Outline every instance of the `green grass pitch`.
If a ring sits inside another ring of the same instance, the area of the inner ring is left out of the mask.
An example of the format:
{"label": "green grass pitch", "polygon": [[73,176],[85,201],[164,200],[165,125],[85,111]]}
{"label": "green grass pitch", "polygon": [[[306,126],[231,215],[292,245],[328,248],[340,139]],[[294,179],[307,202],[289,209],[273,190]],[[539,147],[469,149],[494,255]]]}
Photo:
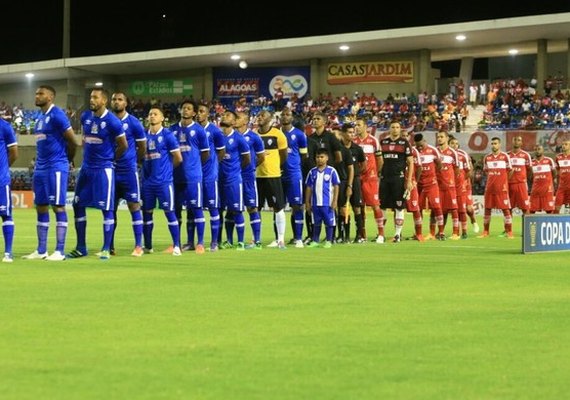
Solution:
{"label": "green grass pitch", "polygon": [[[15,261],[11,264],[0,263],[0,400],[49,399],[294,399],[563,399],[570,393],[570,264],[567,253],[521,254],[520,219],[515,217],[516,241],[496,237],[502,229],[502,218],[493,217],[490,238],[478,239],[471,232],[469,240],[421,243],[406,241],[396,244],[337,245],[330,249],[299,249],[227,250],[199,255],[188,252],[177,258],[161,252],[170,242],[163,213],[155,215],[155,253],[138,259],[131,257],[132,239],[129,213],[119,212],[118,255],[105,262],[93,256],[60,262],[21,260],[36,247],[35,211],[18,209],[13,212],[16,226]],[[102,240],[101,214],[91,209],[88,215],[88,241],[91,253],[98,251]],[[264,212],[264,243],[272,239],[271,215]],[[67,250],[73,249],[75,238],[71,212]],[[411,235],[412,218],[407,214],[405,236]],[[52,215],[49,250],[53,250],[54,224]],[[373,219],[368,217],[368,235],[374,236]]]}

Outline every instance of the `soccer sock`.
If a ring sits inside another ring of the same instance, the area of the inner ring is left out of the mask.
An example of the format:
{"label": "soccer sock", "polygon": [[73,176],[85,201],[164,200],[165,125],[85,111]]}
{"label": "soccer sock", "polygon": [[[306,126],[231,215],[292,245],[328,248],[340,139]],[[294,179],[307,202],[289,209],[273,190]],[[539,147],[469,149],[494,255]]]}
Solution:
{"label": "soccer sock", "polygon": [[415,228],[415,232],[416,236],[422,235],[422,225],[423,221],[422,214],[420,211],[413,211],[414,224]]}
{"label": "soccer sock", "polygon": [[168,222],[168,228],[170,232],[172,238],[173,246],[176,247],[180,247],[180,231],[178,221],[174,212],[175,211],[165,211],[165,215]]}
{"label": "soccer sock", "polygon": [[[132,227],[135,240],[135,247],[142,247],[143,225],[142,211],[139,208],[139,210],[131,212]],[[116,220],[115,222],[115,232],[116,230]],[[113,244],[111,248],[114,248]]]}
{"label": "soccer sock", "polygon": [[211,239],[212,243],[218,243],[218,237],[219,233],[220,221],[219,210],[216,208],[211,208],[209,209],[210,217]]}
{"label": "soccer sock", "polygon": [[68,220],[67,213],[64,208],[64,210],[55,212],[56,222],[56,246],[55,250],[63,253],[64,251],[66,237],[68,225]]}
{"label": "soccer sock", "polygon": [[[194,217],[194,225],[196,229],[197,239],[197,244],[204,244],[205,220],[204,213],[202,208],[195,208],[191,211]],[[193,235],[194,231],[194,227],[193,226],[189,233],[188,239],[189,243],[193,243],[194,239]]]}
{"label": "soccer sock", "polygon": [[373,209],[374,217],[376,222],[378,235],[380,236],[384,236],[384,211],[380,208],[375,208]]}
{"label": "soccer sock", "polygon": [[294,239],[298,240],[302,240],[303,225],[304,221],[303,209],[299,208],[298,210],[294,210],[292,213],[293,219],[293,223]]}
{"label": "soccer sock", "polygon": [[86,228],[87,224],[86,211],[85,207],[78,206],[74,206],[74,216],[75,226],[77,238],[77,244],[76,249],[82,252],[87,252],[86,241]]}
{"label": "soccer sock", "polygon": [[334,237],[334,234],[335,226],[331,226],[327,225],[325,227],[326,237],[326,241],[332,242]]}
{"label": "soccer sock", "polygon": [[474,210],[471,207],[470,211],[468,208],[467,213],[468,217],[469,216],[471,224],[472,224],[476,223],[476,219]]}
{"label": "soccer sock", "polygon": [[444,234],[445,228],[445,222],[443,214],[441,209],[436,209],[435,211],[434,209],[435,220],[438,227],[438,233],[440,234]]}
{"label": "soccer sock", "polygon": [[505,209],[503,210],[504,218],[504,224],[505,232],[510,233],[512,233],[512,218],[511,211],[507,209]]}
{"label": "soccer sock", "polygon": [[5,253],[12,254],[13,241],[14,233],[14,223],[12,215],[5,215],[1,217],[3,222],[2,225],[2,229],[4,238],[5,248]]}
{"label": "soccer sock", "polygon": [[279,241],[277,224],[276,223],[276,216],[274,212],[273,219],[273,228],[275,240]]}
{"label": "soccer sock", "polygon": [[484,215],[484,232],[489,233],[490,224],[491,218],[491,211],[493,211],[489,208],[485,208]]}
{"label": "soccer sock", "polygon": [[467,214],[464,212],[459,212],[459,219],[462,233],[467,233]]}
{"label": "soccer sock", "polygon": [[260,212],[256,211],[249,214],[250,221],[250,225],[252,230],[254,242],[260,242],[261,240],[260,235],[261,237],[261,221]]}
{"label": "soccer sock", "polygon": [[[345,222],[344,236],[343,239],[345,242],[349,242],[350,240],[351,219],[350,215],[349,214],[346,224]],[[347,211],[348,213],[348,210]]]}
{"label": "soccer sock", "polygon": [[459,235],[459,219],[458,212],[455,208],[455,210],[451,210],[452,220],[452,231],[453,235]]}
{"label": "soccer sock", "polygon": [[242,212],[234,212],[234,216],[233,217],[235,225],[237,235],[237,239],[238,243],[243,243],[244,241],[245,227],[245,220]]}
{"label": "soccer sock", "polygon": [[233,232],[235,224],[234,215],[233,217],[233,212],[226,212],[225,215],[224,221],[224,225],[226,233],[226,238],[228,242],[233,244]]}
{"label": "soccer sock", "polygon": [[362,213],[358,213],[360,214],[355,214],[356,232],[355,238],[365,238],[364,224],[363,215]]}
{"label": "soccer sock", "polygon": [[337,230],[336,238],[342,238],[344,233],[344,228],[342,224],[343,217],[342,217],[341,213],[337,210],[335,210],[335,218],[336,224],[333,228],[333,239],[335,236],[334,231]]}
{"label": "soccer sock", "polygon": [[154,225],[153,222],[153,214],[149,212],[143,212],[143,229],[144,243],[144,247],[148,249],[152,249],[152,233]]}
{"label": "soccer sock", "polygon": [[430,234],[431,236],[435,236],[436,226],[436,220],[433,209],[430,213],[430,219],[429,226]]}
{"label": "soccer sock", "polygon": [[[117,225],[117,210],[114,210],[113,215],[113,219],[115,222],[113,226],[113,230],[111,239],[110,248],[110,249],[114,249],[115,248],[114,241],[114,236],[116,231]],[[115,204],[118,204],[119,199],[115,199]]]}
{"label": "soccer sock", "polygon": [[113,231],[114,221],[113,217],[114,213],[113,211],[102,210],[103,218],[103,230],[104,236],[103,234],[104,241],[103,246],[103,250],[110,250],[110,247],[113,236]]}
{"label": "soccer sock", "polygon": [[312,216],[310,212],[306,212],[305,215],[305,223],[307,230],[307,237],[312,238],[313,236],[313,223]]}
{"label": "soccer sock", "polygon": [[312,240],[317,243],[319,243],[319,241],[321,230],[321,224],[313,224],[313,233]]}
{"label": "soccer sock", "polygon": [[49,211],[45,213],[37,213],[37,228],[38,246],[38,250],[37,248],[38,253],[43,254],[47,252],[47,241],[49,226],[49,222],[50,218],[49,215]]}
{"label": "soccer sock", "polygon": [[224,215],[223,210],[219,210],[219,218],[218,229],[217,233],[216,242],[221,243],[222,243],[222,234],[224,229],[225,229],[223,221],[224,221]]}
{"label": "soccer sock", "polygon": [[286,222],[285,213],[283,209],[275,213],[275,224],[277,232],[277,238],[278,242],[283,242],[284,244],[284,238],[286,226]]}
{"label": "soccer sock", "polygon": [[[189,208],[187,211],[186,227],[187,239],[187,243],[191,244],[195,243],[194,242],[195,227],[197,231],[198,230],[197,223],[196,219],[200,219],[199,218],[197,210],[202,211],[202,239],[203,241],[204,225],[203,210],[199,209]],[[198,237],[200,237],[200,233],[198,232]],[[198,240],[199,244],[201,242]]]}
{"label": "soccer sock", "polygon": [[400,236],[401,234],[404,222],[404,214],[405,216],[403,209],[396,209],[394,213],[395,217],[395,235],[396,235]]}

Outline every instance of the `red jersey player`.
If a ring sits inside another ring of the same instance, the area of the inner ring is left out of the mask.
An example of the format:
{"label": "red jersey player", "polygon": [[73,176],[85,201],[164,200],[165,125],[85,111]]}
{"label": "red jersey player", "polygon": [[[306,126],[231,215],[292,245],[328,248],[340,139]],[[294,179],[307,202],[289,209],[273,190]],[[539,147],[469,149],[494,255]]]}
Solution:
{"label": "red jersey player", "polygon": [[556,157],[555,161],[556,165],[558,185],[555,200],[555,207],[556,213],[560,213],[561,207],[570,205],[570,139],[565,139],[562,144],[562,150]]}
{"label": "red jersey player", "polygon": [[532,162],[533,178],[532,183],[532,187],[530,195],[530,213],[534,213],[538,211],[544,211],[549,214],[553,213],[555,209],[554,198],[554,177],[556,173],[555,161],[552,158],[544,156],[544,147],[541,145],[536,145],[535,150],[535,158]]}
{"label": "red jersey player", "polygon": [[513,172],[509,180],[509,197],[512,208],[518,207],[523,214],[527,214],[530,206],[528,191],[528,182],[527,178],[532,174],[531,164],[532,166],[532,159],[530,154],[522,149],[523,140],[521,136],[515,136],[512,140],[512,150],[507,153],[511,161]]}

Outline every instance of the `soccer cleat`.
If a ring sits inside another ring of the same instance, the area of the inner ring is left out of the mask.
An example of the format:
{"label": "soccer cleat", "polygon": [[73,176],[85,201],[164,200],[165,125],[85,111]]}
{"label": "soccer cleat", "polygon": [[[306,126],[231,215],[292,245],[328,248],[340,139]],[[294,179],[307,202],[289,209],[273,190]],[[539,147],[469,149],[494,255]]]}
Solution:
{"label": "soccer cleat", "polygon": [[311,248],[318,248],[320,247],[319,243],[315,241],[311,241],[310,243],[306,245],[306,247]]}
{"label": "soccer cleat", "polygon": [[210,252],[217,252],[219,250],[218,243],[216,242],[212,242],[210,246]]}
{"label": "soccer cleat", "polygon": [[476,222],[472,224],[474,234],[475,233],[479,233],[480,229],[480,228],[477,222]]}
{"label": "soccer cleat", "polygon": [[357,237],[357,239],[356,237],[353,243],[358,244],[364,244],[366,243],[366,239],[361,237]]}
{"label": "soccer cleat", "polygon": [[303,244],[305,245],[309,245],[307,244],[311,243],[312,239],[308,236],[304,239],[303,240]]}
{"label": "soccer cleat", "polygon": [[279,246],[279,242],[277,240],[273,240],[273,241],[266,246],[266,247],[271,248],[277,248]]}
{"label": "soccer cleat", "polygon": [[332,247],[332,242],[330,241],[325,241],[322,247],[326,249],[328,249]]}
{"label": "soccer cleat", "polygon": [[290,245],[294,245],[296,243],[296,239],[294,238],[293,238],[289,240],[287,244]]}
{"label": "soccer cleat", "polygon": [[515,238],[513,232],[507,232],[506,237],[509,239],[513,239]]}
{"label": "soccer cleat", "polygon": [[419,241],[420,242],[424,242],[425,240],[423,236],[423,235],[419,234],[421,235],[414,235],[413,240]]}
{"label": "soccer cleat", "polygon": [[242,242],[238,242],[236,246],[236,250],[239,251],[245,251],[245,244]]}
{"label": "soccer cleat", "polygon": [[335,239],[335,243],[340,244],[341,244],[345,243],[344,239],[340,237],[339,237]]}
{"label": "soccer cleat", "polygon": [[163,253],[172,254],[174,247],[173,245],[169,245],[163,252]]}
{"label": "soccer cleat", "polygon": [[133,251],[132,250],[131,256],[136,257],[140,257],[142,256],[144,252],[141,246],[136,246]]}
{"label": "soccer cleat", "polygon": [[47,252],[39,254],[37,250],[36,250],[30,254],[24,256],[21,258],[30,260],[37,259],[45,259],[48,255],[48,253]]}
{"label": "soccer cleat", "polygon": [[13,258],[11,254],[9,253],[5,253],[3,258],[2,261],[2,262],[7,263],[13,263]]}
{"label": "soccer cleat", "polygon": [[228,241],[224,241],[220,247],[222,249],[232,249],[234,247],[233,244]]}
{"label": "soccer cleat", "polygon": [[278,248],[281,250],[286,250],[287,248],[284,243],[285,242],[278,242]]}
{"label": "soccer cleat", "polygon": [[[88,255],[87,251],[83,252],[77,249],[75,249],[70,252],[71,253],[66,254],[66,258],[79,258],[84,257]],[[46,255],[47,257],[47,254]]]}
{"label": "soccer cleat", "polygon": [[115,249],[113,248],[111,248],[110,251],[110,255],[112,256],[116,256],[117,254]]}
{"label": "soccer cleat", "polygon": [[197,244],[195,248],[195,253],[198,254],[203,254],[205,253],[205,249],[203,245],[204,244]]}
{"label": "soccer cleat", "polygon": [[145,248],[147,247],[143,248],[143,253],[146,254],[152,254],[154,252],[153,248]]}
{"label": "soccer cleat", "polygon": [[378,235],[375,240],[375,241],[377,244],[381,244],[385,243],[385,238],[383,236],[379,235]]}
{"label": "soccer cleat", "polygon": [[466,239],[468,238],[468,234],[465,232],[463,232],[461,236],[461,239]]}
{"label": "soccer cleat", "polygon": [[245,246],[245,249],[248,249],[261,250],[263,247],[261,242],[252,242]]}
{"label": "soccer cleat", "polygon": [[183,251],[192,251],[196,250],[196,248],[194,244],[192,243],[187,243],[183,245],[182,248]]}
{"label": "soccer cleat", "polygon": [[181,252],[182,254],[180,247],[176,246],[174,246],[172,251],[172,255],[175,256],[181,256]]}
{"label": "soccer cleat", "polygon": [[446,239],[446,237],[444,233],[439,233],[436,235],[436,239],[440,241],[445,241]]}
{"label": "soccer cleat", "polygon": [[502,233],[497,236],[497,237],[502,238],[508,237],[507,236],[507,235],[506,231],[503,231]]}
{"label": "soccer cleat", "polygon": [[295,248],[304,248],[304,245],[302,240],[296,240],[295,244]]}
{"label": "soccer cleat", "polygon": [[395,235],[392,240],[393,243],[397,243],[401,242],[401,236],[399,235]]}
{"label": "soccer cleat", "polygon": [[66,259],[65,255],[63,254],[59,251],[55,251],[50,255],[45,258],[45,259],[49,261],[62,261]]}
{"label": "soccer cleat", "polygon": [[456,234],[452,234],[452,237],[451,235],[450,240],[457,241],[455,240],[460,240],[461,238],[460,236]]}
{"label": "soccer cleat", "polygon": [[478,238],[485,238],[489,237],[489,232],[487,231],[482,231],[484,232],[480,235],[476,237]]}
{"label": "soccer cleat", "polygon": [[102,250],[100,253],[99,259],[102,260],[109,260],[111,257],[110,251],[108,250]]}
{"label": "soccer cleat", "polygon": [[430,233],[431,234],[426,235],[424,239],[425,239],[425,241],[435,240],[436,239],[435,236]]}

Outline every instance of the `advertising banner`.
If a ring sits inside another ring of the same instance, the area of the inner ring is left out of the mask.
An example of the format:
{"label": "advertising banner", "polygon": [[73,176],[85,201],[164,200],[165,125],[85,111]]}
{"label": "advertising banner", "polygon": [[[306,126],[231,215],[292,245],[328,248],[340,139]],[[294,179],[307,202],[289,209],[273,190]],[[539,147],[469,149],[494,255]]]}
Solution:
{"label": "advertising banner", "polygon": [[308,92],[310,83],[310,67],[289,67],[285,68],[249,68],[245,69],[235,68],[213,68],[214,97],[219,99],[225,104],[230,104],[237,99],[244,97],[249,101],[263,96],[269,99],[274,98],[277,93],[286,99],[291,97],[295,94],[300,98],[304,97]]}
{"label": "advertising banner", "polygon": [[366,83],[410,83],[414,81],[414,63],[411,61],[380,61],[376,62],[373,61],[369,62],[339,63],[327,64],[327,83],[332,85],[341,84]]}
{"label": "advertising banner", "polygon": [[570,215],[532,214],[534,215],[527,215],[523,217],[523,230],[522,253],[528,253],[559,251],[566,251],[570,250]]}
{"label": "advertising banner", "polygon": [[133,81],[130,86],[130,94],[136,96],[149,96],[172,95],[189,95],[193,94],[193,85],[191,79],[182,79],[178,80],[147,80]]}

